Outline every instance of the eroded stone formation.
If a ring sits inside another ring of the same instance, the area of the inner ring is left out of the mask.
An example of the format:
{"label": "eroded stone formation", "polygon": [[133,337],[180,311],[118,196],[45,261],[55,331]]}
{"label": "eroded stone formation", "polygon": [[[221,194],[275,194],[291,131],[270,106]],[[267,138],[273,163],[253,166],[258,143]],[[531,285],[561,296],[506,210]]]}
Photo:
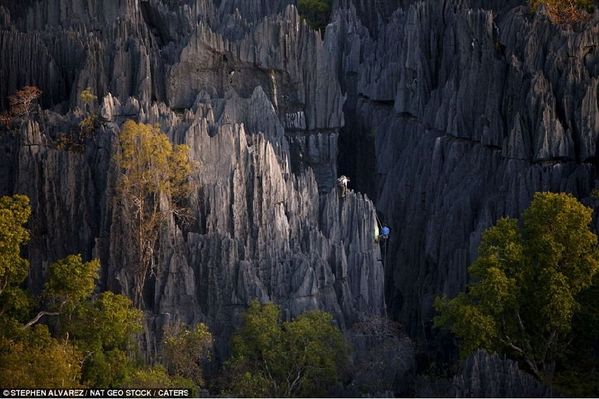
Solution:
{"label": "eroded stone formation", "polygon": [[[22,126],[18,134],[5,141],[6,176],[2,192],[22,192],[33,198],[33,239],[27,251],[32,264],[31,284],[39,289],[49,263],[71,252],[102,260],[102,286],[133,296],[132,249],[126,242],[127,219],[115,198],[116,167],[113,157],[120,125],[127,119],[160,125],[174,142],[189,144],[195,166],[191,193],[192,222],[183,227],[171,220],[162,228],[150,278],[145,283],[143,302],[149,316],[145,345],[148,353],[154,352],[156,335],[165,323],[177,319],[190,323],[205,320],[224,342],[251,299],[281,303],[286,319],[316,307],[331,312],[341,328],[349,328],[356,320],[385,315],[384,274],[380,250],[374,239],[376,219],[373,203],[359,192],[340,199],[335,188],[338,131],[343,126],[342,95],[333,60],[320,35],[301,21],[294,6],[241,2],[177,2],[144,1],[100,2],[61,1],[54,4],[39,2],[3,9],[5,24],[1,41],[6,56],[2,66],[2,98],[25,83],[36,83],[45,93],[41,103],[48,109]],[[103,97],[95,109],[102,119],[99,128],[78,147],[58,146],[59,136],[74,137],[81,114],[78,93],[87,86]]]}
{"label": "eroded stone formation", "polygon": [[[322,34],[313,31],[300,19],[292,1],[202,0],[30,0],[4,2],[0,7],[0,108],[6,109],[6,97],[28,83],[43,89],[42,110],[21,126],[17,134],[3,134],[0,143],[0,194],[20,192],[31,196],[33,208],[32,239],[26,251],[32,263],[30,284],[39,290],[49,263],[72,252],[102,260],[101,286],[131,294],[131,249],[123,240],[126,223],[114,195],[116,172],[113,156],[121,123],[127,119],[159,124],[174,142],[189,144],[196,167],[192,181],[192,223],[184,226],[172,220],[162,227],[152,275],[144,290],[144,305],[149,316],[145,345],[149,355],[156,349],[156,333],[171,320],[206,321],[224,343],[250,299],[280,302],[287,318],[316,307],[332,312],[341,328],[350,328],[353,322],[389,312],[412,337],[431,339],[432,300],[439,294],[453,295],[463,288],[482,233],[501,216],[515,216],[528,206],[533,193],[540,190],[569,191],[586,200],[595,185],[599,120],[599,14],[573,30],[551,25],[542,11],[534,16],[521,1],[387,1],[335,0],[331,23]],[[463,395],[483,395],[474,370],[509,370],[511,395],[543,391],[516,388],[529,385],[512,363],[478,354],[466,365],[458,384]],[[76,135],[83,115],[79,93],[88,86],[101,98],[93,110],[102,117],[98,129],[77,148],[58,147],[58,137]],[[380,216],[393,230],[384,255],[374,241],[375,207],[366,195],[355,192],[340,200],[333,186],[339,173],[348,173],[357,187],[374,198]]]}
{"label": "eroded stone formation", "polygon": [[377,180],[375,199],[377,208],[395,232],[390,241],[390,260],[386,267],[388,308],[414,336],[427,336],[431,331],[432,302],[438,294],[453,296],[463,288],[467,279],[467,266],[474,258],[482,232],[502,216],[518,216],[529,204],[534,191],[569,191],[592,205],[589,195],[596,186],[597,142],[599,133],[599,15],[573,29],[552,25],[543,13],[532,14],[526,5],[515,2],[446,2],[420,1],[404,5],[378,26],[375,37],[352,6],[338,10],[328,31],[332,41],[339,44],[343,86],[349,94],[346,107],[353,123],[341,132],[356,141],[371,142],[376,156],[375,172],[362,171],[362,181]]}

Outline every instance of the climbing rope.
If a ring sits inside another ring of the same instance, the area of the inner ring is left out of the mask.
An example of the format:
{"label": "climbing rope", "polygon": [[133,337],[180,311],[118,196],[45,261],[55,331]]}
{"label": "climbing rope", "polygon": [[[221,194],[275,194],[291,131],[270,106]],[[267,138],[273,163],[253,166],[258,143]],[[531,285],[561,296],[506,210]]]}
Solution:
{"label": "climbing rope", "polygon": [[389,256],[389,241],[388,237],[385,241],[385,260],[383,264],[384,267],[388,266],[387,265],[387,259]]}
{"label": "climbing rope", "polygon": [[377,213],[376,212],[375,210],[375,217],[377,221],[379,229],[379,230],[383,227],[381,222],[380,221],[380,220]]}

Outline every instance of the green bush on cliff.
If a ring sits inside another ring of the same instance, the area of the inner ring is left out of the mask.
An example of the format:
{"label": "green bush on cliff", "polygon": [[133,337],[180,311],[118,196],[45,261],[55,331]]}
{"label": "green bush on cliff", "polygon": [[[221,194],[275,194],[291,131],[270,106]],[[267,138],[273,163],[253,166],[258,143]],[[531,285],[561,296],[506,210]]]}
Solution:
{"label": "green bush on cliff", "polygon": [[314,30],[324,30],[329,20],[331,12],[331,0],[298,0],[298,10],[300,14]]}

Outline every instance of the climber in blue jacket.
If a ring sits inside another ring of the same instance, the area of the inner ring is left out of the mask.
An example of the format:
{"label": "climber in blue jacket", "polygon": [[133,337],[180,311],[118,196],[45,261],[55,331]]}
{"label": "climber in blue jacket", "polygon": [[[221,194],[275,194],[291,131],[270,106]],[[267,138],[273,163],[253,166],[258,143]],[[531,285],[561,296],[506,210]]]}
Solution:
{"label": "climber in blue jacket", "polygon": [[375,233],[374,238],[375,236],[375,242],[380,242],[386,240],[388,240],[390,235],[390,229],[388,226],[382,225],[378,225],[380,226],[375,226]]}
{"label": "climber in blue jacket", "polygon": [[386,226],[383,226],[381,230],[381,233],[379,237],[379,240],[386,240],[389,238],[390,234],[390,228]]}

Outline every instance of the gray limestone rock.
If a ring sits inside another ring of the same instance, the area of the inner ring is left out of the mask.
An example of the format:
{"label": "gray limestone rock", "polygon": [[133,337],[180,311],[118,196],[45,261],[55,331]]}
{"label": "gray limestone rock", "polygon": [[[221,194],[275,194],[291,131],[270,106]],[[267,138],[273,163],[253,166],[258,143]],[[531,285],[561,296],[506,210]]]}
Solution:
{"label": "gray limestone rock", "polygon": [[535,380],[532,376],[526,373],[519,368],[517,363],[495,354],[491,355],[483,351],[477,351],[466,359],[463,363],[460,371],[451,381],[430,377],[418,377],[416,385],[416,396],[425,397],[556,397],[556,392]]}
{"label": "gray limestone rock", "polygon": [[341,7],[335,14],[327,32],[338,46],[338,63],[341,67],[341,80],[349,92],[346,111],[352,112],[352,124],[343,130],[354,141],[370,142],[377,161],[373,172],[362,171],[361,182],[376,179],[376,206],[394,233],[389,243],[389,261],[386,265],[387,301],[392,314],[403,323],[412,335],[428,336],[431,330],[432,302],[437,295],[453,296],[463,288],[467,280],[467,267],[474,258],[482,232],[502,216],[518,216],[527,207],[535,191],[567,191],[585,199],[595,186],[598,130],[596,126],[598,95],[596,88],[599,12],[576,30],[553,26],[542,13],[534,15],[525,7],[470,1],[450,2],[419,1],[401,5],[375,33],[365,27],[360,11],[351,4]]}
{"label": "gray limestone rock", "polygon": [[[597,184],[597,140],[599,133],[599,11],[580,26],[561,28],[551,24],[542,11],[534,15],[518,1],[436,0],[335,1],[331,22],[322,36],[303,23],[291,1],[171,0],[26,0],[0,5],[0,109],[7,109],[6,97],[29,83],[43,89],[42,108],[14,132],[0,136],[0,193],[22,192],[32,197],[32,239],[26,251],[31,264],[30,286],[40,290],[49,263],[72,252],[102,259],[101,287],[131,294],[130,250],[123,242],[127,225],[114,195],[116,172],[113,156],[120,125],[128,118],[159,124],[173,142],[189,144],[196,165],[190,202],[195,222],[186,227],[174,219],[162,226],[153,274],[144,290],[144,304],[150,316],[145,335],[146,353],[154,353],[162,326],[174,320],[207,321],[217,334],[222,349],[250,299],[280,303],[287,319],[313,307],[331,311],[339,325],[348,329],[355,320],[388,313],[413,337],[431,337],[432,300],[440,294],[455,296],[467,283],[467,267],[474,258],[482,232],[500,217],[521,215],[535,191],[569,191],[584,200]],[[513,394],[535,388],[503,360],[477,356],[455,384],[462,394]],[[60,136],[79,140],[78,123],[82,118],[80,92],[88,86],[101,98],[96,106],[102,121],[96,132],[77,146],[58,148]],[[350,174],[355,188],[368,192],[392,235],[383,254],[374,240],[375,208],[368,196],[353,191],[341,201],[333,188],[338,172]],[[476,377],[506,372],[506,377]],[[492,387],[481,391],[481,381]]]}
{"label": "gray limestone rock", "polygon": [[120,123],[129,118],[160,125],[173,141],[189,145],[195,168],[190,199],[193,221],[192,226],[182,226],[173,219],[161,228],[152,275],[146,281],[143,304],[149,316],[146,353],[151,355],[156,349],[156,330],[168,320],[207,321],[223,344],[250,300],[271,301],[281,304],[285,317],[292,318],[309,309],[323,309],[332,313],[338,325],[345,328],[364,317],[385,315],[384,274],[379,247],[374,239],[375,213],[373,203],[360,193],[351,192],[342,200],[334,189],[321,196],[311,169],[297,175],[291,171],[289,145],[272,106],[259,87],[248,101],[233,94],[225,99],[211,99],[205,95],[196,102],[195,109],[178,115],[163,104],[143,104],[132,98],[122,102],[109,95],[102,99],[102,126],[85,143],[83,150],[57,147],[55,135],[45,136],[40,127],[41,122],[48,133],[60,129],[76,114],[69,114],[54,126],[55,113],[44,111],[39,122],[31,120],[23,124],[18,136],[21,142],[13,144],[18,151],[14,184],[2,188],[2,192],[23,192],[32,198],[34,228],[27,254],[32,263],[31,282],[39,288],[49,263],[70,253],[82,253],[85,258],[99,257],[102,264],[102,286],[132,296],[135,279],[131,268],[135,258],[126,244],[127,218],[115,197],[116,166],[112,157]]}

